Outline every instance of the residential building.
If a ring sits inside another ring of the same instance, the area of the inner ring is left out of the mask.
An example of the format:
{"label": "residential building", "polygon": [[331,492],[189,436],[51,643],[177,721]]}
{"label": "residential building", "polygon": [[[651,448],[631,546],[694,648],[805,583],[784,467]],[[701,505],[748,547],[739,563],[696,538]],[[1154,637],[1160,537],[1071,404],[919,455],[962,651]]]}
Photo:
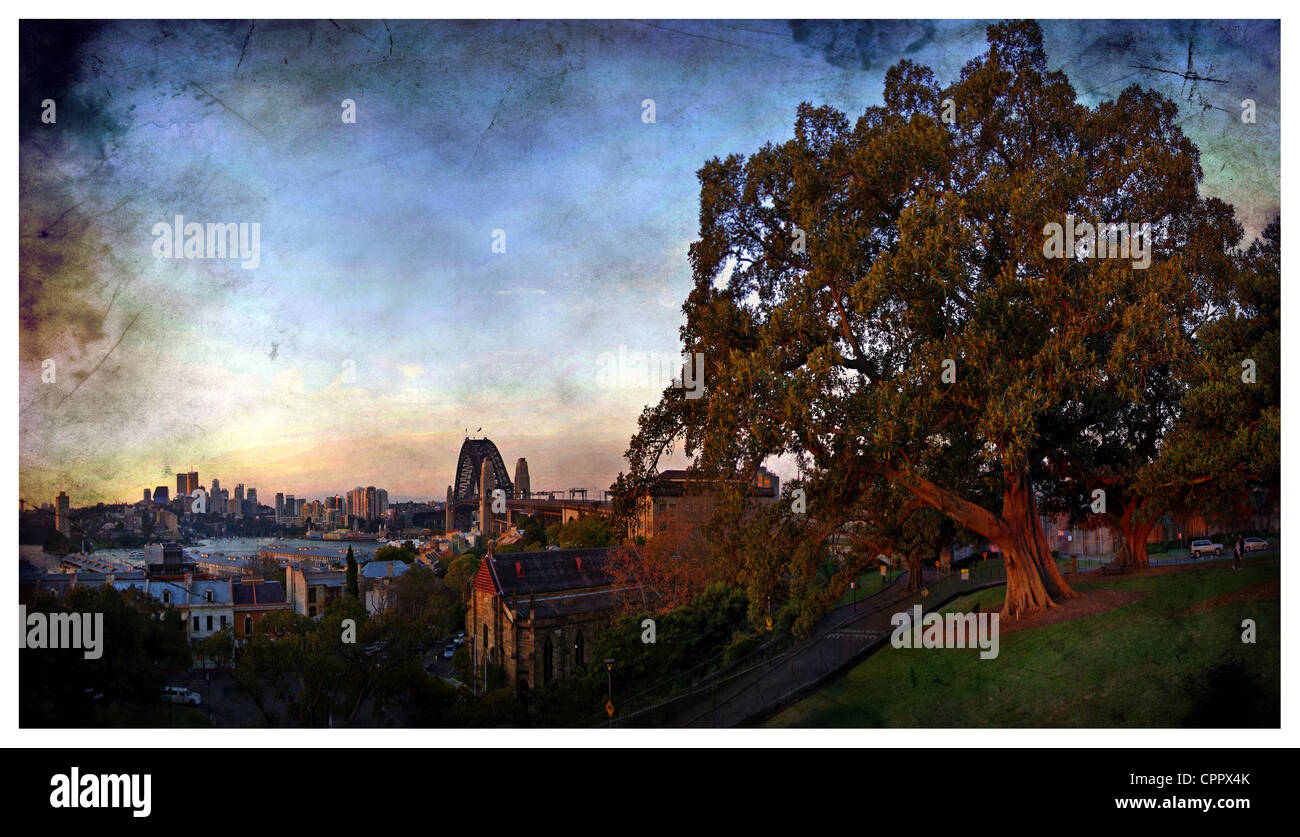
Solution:
{"label": "residential building", "polygon": [[243,577],[232,581],[232,594],[234,621],[234,633],[236,642],[242,644],[252,638],[259,622],[269,613],[280,610],[289,610],[291,607],[284,589],[278,581],[263,579],[259,577]]}
{"label": "residential building", "polygon": [[372,561],[364,565],[360,570],[360,583],[364,590],[364,599],[368,612],[374,615],[396,606],[396,597],[395,580],[405,573],[409,568],[405,562],[398,560],[392,561]]}
{"label": "residential building", "polygon": [[286,568],[287,596],[292,607],[296,613],[318,619],[328,605],[344,593],[346,584],[346,575],[344,571],[320,569],[305,564],[291,564]]}

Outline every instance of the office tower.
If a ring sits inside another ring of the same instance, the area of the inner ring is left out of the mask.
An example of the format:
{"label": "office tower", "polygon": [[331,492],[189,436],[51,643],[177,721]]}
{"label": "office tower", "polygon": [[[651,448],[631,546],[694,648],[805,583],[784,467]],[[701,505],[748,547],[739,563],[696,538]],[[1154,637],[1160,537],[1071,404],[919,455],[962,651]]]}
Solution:
{"label": "office tower", "polygon": [[294,495],[285,495],[282,506],[282,513],[286,518],[291,517],[295,517],[297,514],[296,500]]}
{"label": "office tower", "polygon": [[375,496],[376,505],[374,511],[376,517],[384,516],[389,507],[388,492],[384,489],[376,489]]}
{"label": "office tower", "polygon": [[230,493],[228,489],[221,489],[220,502],[221,514],[224,516],[229,516],[231,512],[230,509]]}
{"label": "office tower", "polygon": [[151,502],[151,493],[150,489],[146,488],[143,491],[143,502],[147,503]]}
{"label": "office tower", "polygon": [[452,486],[448,484],[446,495],[445,515],[444,532],[449,533],[453,531],[455,527],[453,517],[453,493]]}
{"label": "office tower", "polygon": [[70,498],[65,492],[61,491],[56,498],[55,510],[56,514],[55,520],[57,530],[66,537],[70,537],[71,533],[69,513],[70,511]]}
{"label": "office tower", "polygon": [[249,505],[249,514],[255,518],[258,514],[258,503],[256,489],[254,488],[248,488],[246,494],[246,498]]}
{"label": "office tower", "polygon": [[218,495],[220,491],[220,486],[218,478],[213,478],[212,483],[210,494],[214,497]]}
{"label": "office tower", "polygon": [[282,492],[277,492],[275,496],[275,510],[277,518],[278,518],[284,515],[285,503],[285,494]]}
{"label": "office tower", "polygon": [[186,494],[189,495],[199,489],[199,476],[197,471],[191,471],[186,474],[187,482]]}
{"label": "office tower", "polygon": [[303,498],[299,498],[295,500],[294,511],[294,515],[301,518],[307,501]]}
{"label": "office tower", "polygon": [[236,485],[232,503],[231,514],[235,517],[243,517],[244,485],[241,483]]}
{"label": "office tower", "polygon": [[166,505],[169,501],[169,488],[165,485],[160,485],[155,488],[153,494],[153,502],[159,504]]}
{"label": "office tower", "polygon": [[179,471],[176,475],[176,498],[182,497],[188,494],[188,474]]}

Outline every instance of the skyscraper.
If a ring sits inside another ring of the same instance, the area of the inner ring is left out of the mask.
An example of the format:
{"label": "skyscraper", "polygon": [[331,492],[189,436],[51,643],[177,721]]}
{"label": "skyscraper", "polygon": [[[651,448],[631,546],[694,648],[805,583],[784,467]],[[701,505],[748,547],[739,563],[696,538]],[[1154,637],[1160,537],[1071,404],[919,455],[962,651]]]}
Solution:
{"label": "skyscraper", "polygon": [[186,474],[187,479],[186,494],[188,495],[199,489],[199,476],[197,471],[191,471]]}
{"label": "skyscraper", "polygon": [[284,515],[285,499],[285,494],[282,492],[277,492],[275,496],[275,511],[278,518]]}
{"label": "skyscraper", "polygon": [[241,483],[236,485],[234,496],[232,499],[231,514],[235,517],[243,517],[244,485]]}
{"label": "skyscraper", "polygon": [[169,501],[169,488],[165,485],[160,485],[155,488],[153,494],[153,503],[166,505]]}
{"label": "skyscraper", "polygon": [[69,513],[70,513],[70,499],[66,492],[61,491],[56,498],[55,510],[56,514],[55,522],[57,530],[66,537],[70,537],[71,533]]}
{"label": "skyscraper", "polygon": [[179,498],[188,494],[188,474],[183,472],[178,472],[176,475],[176,497]]}
{"label": "skyscraper", "polygon": [[151,502],[151,493],[150,489],[146,488],[143,491],[143,502],[147,503]]}
{"label": "skyscraper", "polygon": [[256,489],[254,488],[248,488],[246,495],[249,505],[249,514],[254,517],[256,517],[258,513],[258,505]]}

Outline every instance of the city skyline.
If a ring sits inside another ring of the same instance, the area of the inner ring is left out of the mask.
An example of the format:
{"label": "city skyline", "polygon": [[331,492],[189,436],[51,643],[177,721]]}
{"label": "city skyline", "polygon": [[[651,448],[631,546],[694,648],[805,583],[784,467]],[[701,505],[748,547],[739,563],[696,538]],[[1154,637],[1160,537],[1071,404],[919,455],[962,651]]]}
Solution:
{"label": "city skyline", "polygon": [[[388,485],[393,498],[440,498],[466,432],[481,426],[509,461],[526,456],[538,487],[609,486],[643,407],[658,400],[657,360],[678,356],[682,303],[692,286],[687,247],[696,238],[700,165],[788,138],[798,103],[831,104],[854,116],[880,101],[885,71],[903,57],[931,67],[946,82],[985,47],[985,22],[526,21],[510,23],[117,22],[45,26],[23,39],[20,147],[20,495],[46,502],[61,490],[90,504],[138,497],[141,487],[172,484],[179,468],[313,498],[358,484]],[[1089,21],[1042,23],[1049,66],[1067,70],[1080,101],[1093,104],[1136,82],[1179,102],[1184,130],[1200,149],[1205,191],[1234,203],[1248,243],[1278,211],[1278,23],[1265,21]],[[245,224],[243,240],[261,247],[256,260],[160,257],[158,225],[171,225]],[[1256,103],[1256,132],[1226,131],[1247,97]],[[59,107],[53,123],[40,119],[47,98]]]}

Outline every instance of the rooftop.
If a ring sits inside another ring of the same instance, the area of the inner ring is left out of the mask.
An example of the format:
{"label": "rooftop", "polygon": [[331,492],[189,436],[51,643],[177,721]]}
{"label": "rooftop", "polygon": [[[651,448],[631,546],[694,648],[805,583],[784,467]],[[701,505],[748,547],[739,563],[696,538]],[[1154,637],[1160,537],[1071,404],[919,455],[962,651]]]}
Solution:
{"label": "rooftop", "polygon": [[485,556],[475,581],[475,588],[494,591],[506,597],[607,587],[614,583],[614,578],[605,570],[610,548],[583,549],[553,550],[523,553],[509,553],[496,556]]}

